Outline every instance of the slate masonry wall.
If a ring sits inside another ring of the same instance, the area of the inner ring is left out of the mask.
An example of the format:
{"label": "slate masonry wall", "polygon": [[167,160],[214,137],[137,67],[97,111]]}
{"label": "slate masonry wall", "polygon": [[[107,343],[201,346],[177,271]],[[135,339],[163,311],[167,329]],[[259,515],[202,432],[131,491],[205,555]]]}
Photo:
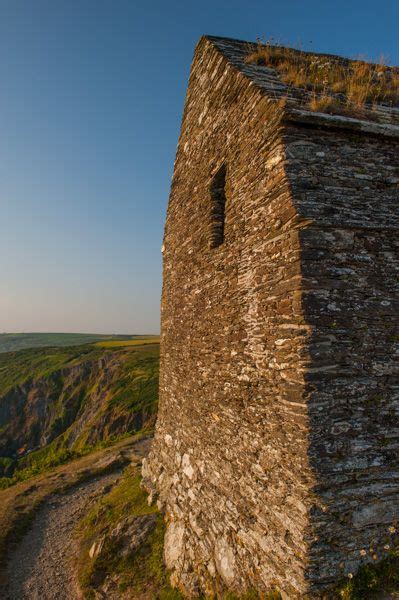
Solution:
{"label": "slate masonry wall", "polygon": [[174,582],[191,598],[203,594],[220,597],[227,588],[235,591],[279,589],[285,599],[317,595],[368,559],[370,545],[380,558],[392,542],[391,529],[399,516],[399,475],[397,453],[399,439],[398,332],[398,151],[399,127],[385,122],[363,123],[353,119],[311,113],[298,106],[290,109],[246,72],[246,63],[238,64],[242,43],[204,36],[197,47],[191,70],[165,228],[162,309],[160,405],[155,438],[149,459],[143,464],[143,483],[164,512],[167,524],[164,555]]}

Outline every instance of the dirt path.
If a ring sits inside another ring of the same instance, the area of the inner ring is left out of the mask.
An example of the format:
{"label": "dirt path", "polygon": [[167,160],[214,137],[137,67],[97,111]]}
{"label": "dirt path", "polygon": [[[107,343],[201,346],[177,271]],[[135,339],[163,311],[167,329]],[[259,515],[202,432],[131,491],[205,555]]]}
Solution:
{"label": "dirt path", "polygon": [[[74,561],[78,546],[75,536],[75,529],[78,522],[85,514],[96,499],[108,492],[121,477],[124,466],[116,466],[114,470],[97,475],[74,486],[64,493],[51,495],[38,511],[30,528],[10,556],[6,567],[7,583],[7,592],[0,591],[0,600],[79,600],[74,575]],[[148,453],[151,439],[144,439],[122,449],[123,454],[134,463]],[[115,454],[115,450],[110,450],[110,455]]]}
{"label": "dirt path", "polygon": [[103,475],[82,483],[62,495],[54,495],[38,512],[32,526],[11,556],[7,568],[9,582],[7,600],[74,600],[78,598],[73,575],[73,559],[76,555],[77,543],[74,537],[75,526],[93,501],[104,493],[118,481],[121,475],[121,470],[113,473]]}

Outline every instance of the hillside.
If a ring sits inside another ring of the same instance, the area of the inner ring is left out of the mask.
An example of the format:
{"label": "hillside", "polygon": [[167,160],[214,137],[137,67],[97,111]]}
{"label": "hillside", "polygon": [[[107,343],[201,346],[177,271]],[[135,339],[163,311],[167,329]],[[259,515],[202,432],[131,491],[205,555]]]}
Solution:
{"label": "hillside", "polygon": [[100,444],[109,444],[123,435],[150,428],[154,423],[157,405],[159,347],[157,343],[138,345],[129,340],[126,346],[88,345],[58,348],[36,348],[0,354],[0,475],[4,476],[2,486],[10,484],[8,477],[13,476],[13,480],[24,478],[87,452]]}
{"label": "hillside", "polygon": [[15,351],[28,348],[43,347],[51,346],[54,347],[60,347],[87,344],[103,340],[128,340],[142,337],[141,336],[121,335],[93,334],[85,333],[0,333],[0,352],[4,352]]}

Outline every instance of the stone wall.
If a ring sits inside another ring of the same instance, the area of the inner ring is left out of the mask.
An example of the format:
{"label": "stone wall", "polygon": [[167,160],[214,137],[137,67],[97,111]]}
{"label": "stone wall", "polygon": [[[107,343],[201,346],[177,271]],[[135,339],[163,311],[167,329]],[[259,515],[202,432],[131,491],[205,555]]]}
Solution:
{"label": "stone wall", "polygon": [[[200,592],[219,595],[227,588],[240,592],[251,588],[266,591],[276,586],[290,600],[327,585],[360,563],[359,547],[379,534],[378,543],[383,544],[395,497],[394,430],[392,419],[395,406],[392,394],[393,294],[395,259],[390,207],[398,198],[395,141],[342,132],[339,127],[326,129],[318,123],[302,125],[227,60],[211,40],[203,38],[197,47],[191,71],[165,229],[162,316],[160,403],[156,435],[150,456],[143,466],[143,481],[164,511],[167,524],[165,558],[174,582],[193,598]],[[211,242],[215,212],[213,187],[219,169],[226,169],[224,237],[221,244]],[[369,495],[382,491],[385,500],[376,507]]]}
{"label": "stone wall", "polygon": [[398,336],[399,290],[399,218],[399,142],[388,138],[335,130],[289,126],[285,134],[287,160],[286,169],[298,213],[309,222],[300,235],[304,319],[313,327],[309,347],[311,364],[306,374],[310,428],[309,456],[318,484],[316,490],[324,509],[312,512],[312,522],[317,536],[310,550],[311,562],[309,577],[315,581],[333,581],[340,575],[356,571],[361,561],[383,558],[386,554],[385,546],[392,546],[392,536],[388,530],[399,517],[399,475],[398,464],[399,424]]}

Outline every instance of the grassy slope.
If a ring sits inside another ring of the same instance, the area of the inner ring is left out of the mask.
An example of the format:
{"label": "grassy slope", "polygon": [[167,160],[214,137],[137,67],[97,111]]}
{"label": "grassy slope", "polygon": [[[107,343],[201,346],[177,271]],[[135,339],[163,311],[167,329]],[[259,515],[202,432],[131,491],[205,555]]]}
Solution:
{"label": "grassy slope", "polygon": [[[76,347],[32,349],[9,353],[0,354],[0,397],[11,389],[36,379],[49,377],[63,368],[81,365],[88,361],[98,360],[102,357],[110,354],[120,362],[118,377],[110,385],[106,399],[94,418],[98,421],[105,412],[118,414],[137,413],[144,410],[148,418],[154,420],[156,415],[158,396],[158,376],[159,344],[149,344],[147,345],[107,348],[90,345]],[[96,423],[89,421],[72,447],[68,443],[68,429],[47,446],[28,455],[19,461],[19,468],[13,479],[2,478],[0,482],[3,487],[21,480],[26,479],[57,465],[87,453],[94,449],[89,440],[90,433]],[[101,440],[97,445],[108,445],[118,439],[119,435]]]}
{"label": "grassy slope", "polygon": [[104,351],[90,345],[85,346],[80,346],[60,348],[51,347],[41,348],[34,348],[4,353],[0,353],[0,395],[3,395],[13,387],[24,384],[30,379],[38,379],[41,377],[48,377],[53,373],[65,367],[73,365],[78,365],[89,358],[98,359],[101,357]]}
{"label": "grassy slope", "polygon": [[119,591],[122,598],[141,598],[169,600],[178,600],[183,598],[180,593],[170,587],[167,574],[163,564],[163,547],[164,525],[162,517],[158,514],[156,526],[138,552],[132,556],[121,557],[118,552],[118,548],[113,547],[106,539],[102,553],[94,558],[90,558],[89,551],[93,543],[98,537],[105,536],[123,519],[130,515],[143,515],[157,512],[155,507],[149,507],[145,494],[140,488],[138,470],[134,467],[128,467],[125,472],[123,479],[105,496],[96,504],[82,522],[80,527],[81,549],[77,562],[78,576],[84,598],[91,599],[96,597],[94,588],[109,575],[117,575]]}
{"label": "grassy slope", "polygon": [[147,337],[130,340],[107,343],[81,345],[66,347],[55,347],[33,348],[10,352],[0,353],[0,395],[4,394],[12,387],[23,384],[30,379],[37,379],[41,377],[47,377],[59,369],[73,365],[77,366],[90,359],[96,360],[102,357],[107,350],[116,351],[126,349],[136,350],[140,347],[149,345],[158,348],[158,338],[154,336],[154,341]]}

